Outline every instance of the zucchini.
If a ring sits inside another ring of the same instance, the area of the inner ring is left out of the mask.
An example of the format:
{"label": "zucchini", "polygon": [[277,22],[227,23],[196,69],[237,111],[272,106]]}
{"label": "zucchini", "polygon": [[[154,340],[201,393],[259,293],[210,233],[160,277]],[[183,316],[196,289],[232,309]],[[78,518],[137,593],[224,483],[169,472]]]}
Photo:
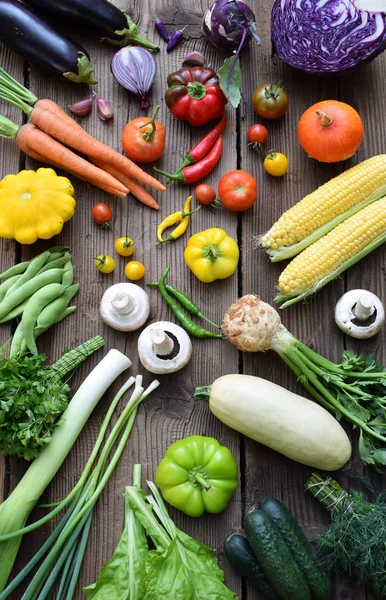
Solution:
{"label": "zucchini", "polygon": [[249,543],[257,559],[274,590],[285,600],[311,600],[311,593],[307,582],[303,574],[286,544],[278,528],[265,512],[258,509],[254,509],[247,514],[244,520],[244,529]]}
{"label": "zucchini", "polygon": [[281,600],[281,596],[273,589],[270,583],[265,575],[263,570],[257,561],[248,541],[244,536],[235,533],[228,537],[224,544],[224,553],[229,562],[239,573],[243,577],[247,579],[270,600]]}
{"label": "zucchini", "polygon": [[275,499],[267,499],[258,508],[268,515],[278,528],[285,542],[290,550],[303,573],[311,590],[313,599],[316,600],[329,600],[331,594],[330,583],[329,579],[318,563],[317,555],[308,541],[296,520],[284,504]]}
{"label": "zucchini", "polygon": [[331,414],[315,402],[309,400],[263,378],[240,374],[228,374],[215,380],[211,386],[202,386],[195,389],[195,399],[209,400],[209,406],[212,413],[225,424],[235,430],[297,462],[325,471],[341,469],[351,456],[351,445],[345,430]]}

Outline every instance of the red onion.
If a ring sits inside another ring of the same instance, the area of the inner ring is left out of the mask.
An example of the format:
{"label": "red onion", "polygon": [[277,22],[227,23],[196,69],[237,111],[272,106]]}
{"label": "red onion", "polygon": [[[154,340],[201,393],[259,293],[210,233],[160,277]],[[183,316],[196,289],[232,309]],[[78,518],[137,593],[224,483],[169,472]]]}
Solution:
{"label": "red onion", "polygon": [[111,71],[116,81],[137,96],[140,102],[141,109],[147,109],[149,105],[149,97],[150,89],[155,77],[157,68],[155,60],[152,54],[144,48],[136,46],[129,46],[121,49],[114,55],[111,61]]}

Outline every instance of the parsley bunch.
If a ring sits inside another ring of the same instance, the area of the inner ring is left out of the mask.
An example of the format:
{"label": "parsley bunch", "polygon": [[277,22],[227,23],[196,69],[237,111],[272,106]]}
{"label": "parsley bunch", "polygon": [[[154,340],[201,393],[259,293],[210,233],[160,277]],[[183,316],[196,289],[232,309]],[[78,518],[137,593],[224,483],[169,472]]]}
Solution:
{"label": "parsley bunch", "polygon": [[13,455],[29,460],[37,457],[40,452],[51,440],[52,434],[68,404],[69,385],[63,382],[63,378],[67,375],[85,359],[103,345],[103,339],[97,336],[78,347],[63,354],[62,358],[53,365],[44,365],[46,358],[45,354],[15,356],[6,358],[4,347],[0,348],[0,455]]}

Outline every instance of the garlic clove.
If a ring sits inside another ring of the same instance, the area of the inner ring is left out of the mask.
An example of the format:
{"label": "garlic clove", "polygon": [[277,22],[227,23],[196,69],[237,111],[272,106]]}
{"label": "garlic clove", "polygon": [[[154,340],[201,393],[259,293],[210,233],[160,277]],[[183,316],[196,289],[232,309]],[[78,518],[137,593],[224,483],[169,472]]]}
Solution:
{"label": "garlic clove", "polygon": [[112,119],[114,115],[112,106],[110,104],[106,99],[99,97],[97,99],[97,111],[100,118],[104,121]]}
{"label": "garlic clove", "polygon": [[92,109],[93,101],[92,96],[88,98],[84,99],[69,105],[69,109],[71,113],[75,115],[80,117],[88,115],[91,111]]}

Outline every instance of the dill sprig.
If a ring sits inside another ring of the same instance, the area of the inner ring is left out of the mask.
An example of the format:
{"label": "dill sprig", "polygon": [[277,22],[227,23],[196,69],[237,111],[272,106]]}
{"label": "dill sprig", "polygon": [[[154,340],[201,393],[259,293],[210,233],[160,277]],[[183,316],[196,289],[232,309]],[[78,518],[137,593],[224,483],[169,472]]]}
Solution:
{"label": "dill sprig", "polygon": [[386,596],[386,494],[382,493],[378,495],[373,503],[368,502],[363,493],[355,491],[349,495],[335,480],[329,477],[324,478],[314,472],[306,482],[305,488],[331,512],[332,522],[326,532],[318,536],[315,541],[322,566],[329,570],[333,570],[336,574],[345,573],[356,578],[358,582],[368,585],[373,592],[377,600],[383,600]]}

